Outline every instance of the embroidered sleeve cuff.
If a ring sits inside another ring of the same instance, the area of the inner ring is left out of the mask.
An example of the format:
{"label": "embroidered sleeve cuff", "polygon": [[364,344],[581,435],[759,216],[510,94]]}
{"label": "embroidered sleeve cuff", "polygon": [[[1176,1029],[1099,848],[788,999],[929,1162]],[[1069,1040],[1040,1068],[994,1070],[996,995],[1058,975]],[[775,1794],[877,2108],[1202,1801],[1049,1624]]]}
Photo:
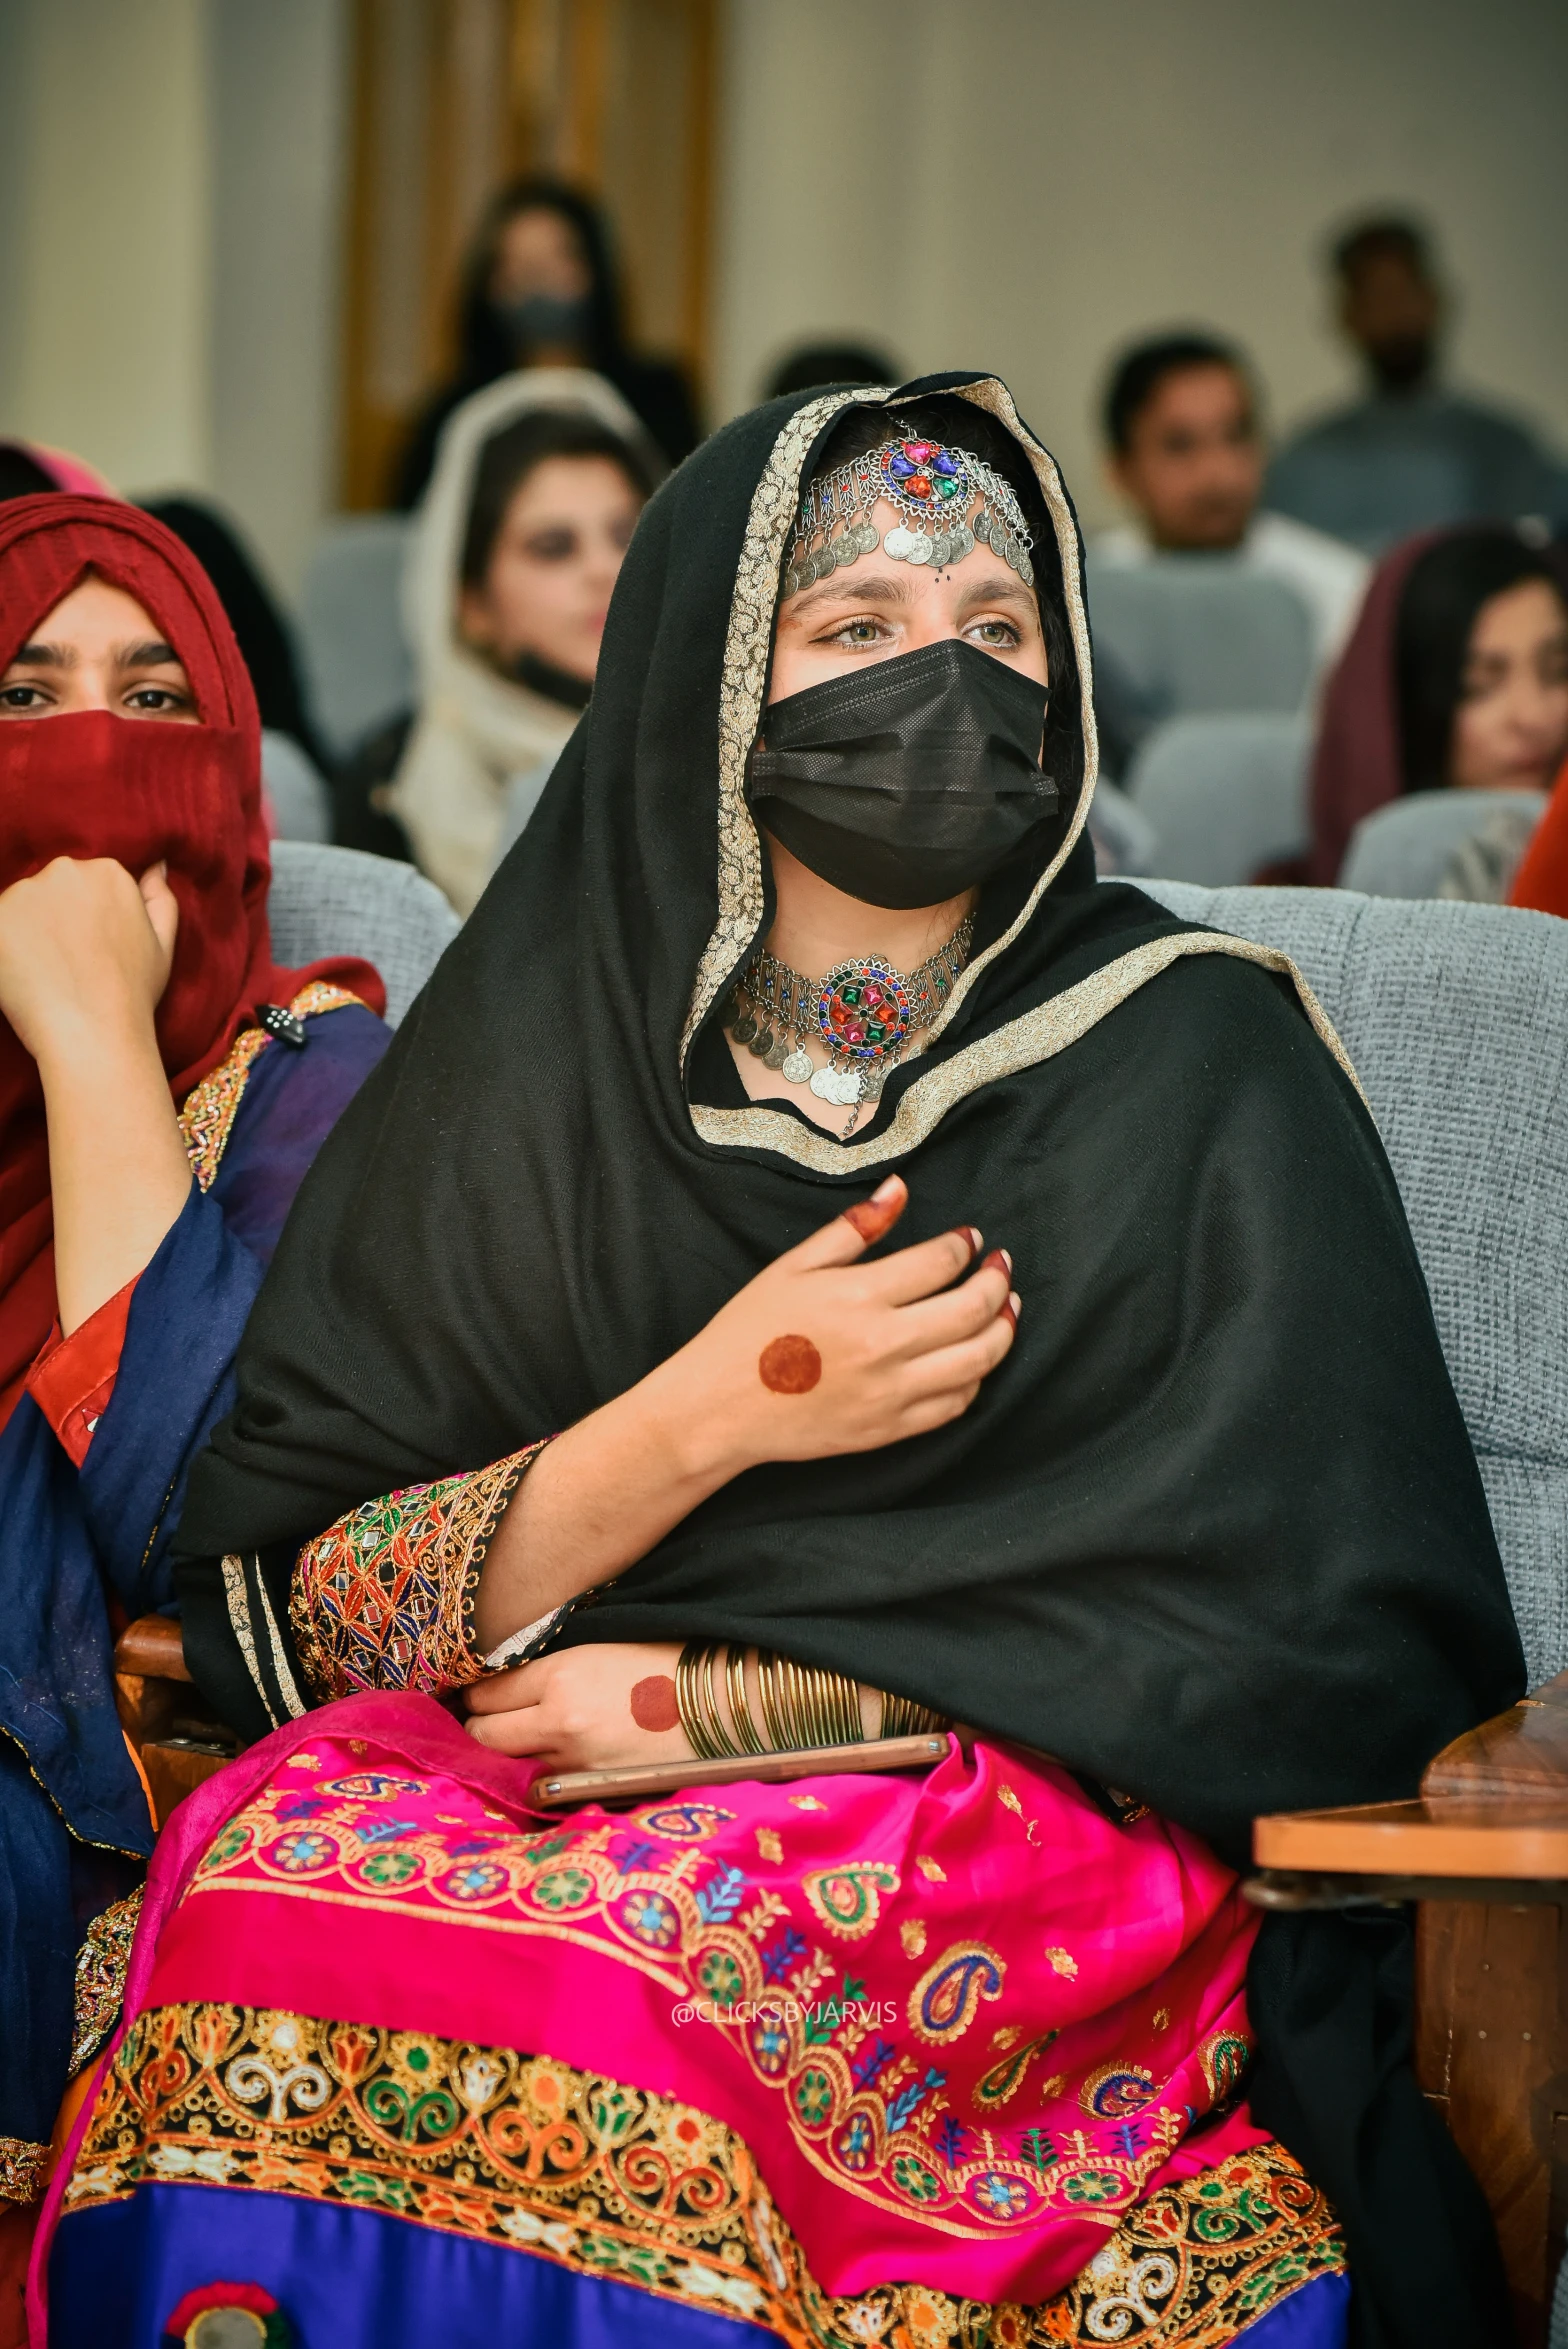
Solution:
{"label": "embroidered sleeve cuff", "polygon": [[482,1469],[403,1489],[349,1512],[300,1552],[293,1580],[289,1617],[301,1663],[317,1695],[324,1699],[376,1690],[411,1690],[434,1694],[464,1686],[484,1674],[486,1661],[476,1645],[474,1618],[480,1575],[489,1543],[522,1476],[544,1445],[540,1442]]}
{"label": "embroidered sleeve cuff", "polygon": [[57,1328],[27,1374],[26,1386],[74,1464],[81,1468],[99,1421],[114,1391],[131,1302],[137,1282],[135,1277],[65,1338]]}

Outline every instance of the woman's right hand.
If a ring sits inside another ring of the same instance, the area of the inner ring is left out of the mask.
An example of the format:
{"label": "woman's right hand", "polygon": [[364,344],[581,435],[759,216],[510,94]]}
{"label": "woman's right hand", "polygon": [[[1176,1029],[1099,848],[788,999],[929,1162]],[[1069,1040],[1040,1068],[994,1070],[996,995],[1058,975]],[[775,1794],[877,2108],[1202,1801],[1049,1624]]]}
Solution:
{"label": "woman's right hand", "polygon": [[869,1200],[842,1213],[758,1274],[683,1347],[643,1381],[644,1395],[687,1449],[700,1451],[703,1477],[724,1481],[752,1465],[873,1450],[933,1429],[961,1416],[1011,1347],[1019,1305],[1006,1252],[995,1249],[972,1271],[982,1238],[972,1227],[948,1232],[867,1265],[860,1259],[896,1222],[908,1201],[908,1188],[897,1175],[888,1177]]}
{"label": "woman's right hand", "polygon": [[178,907],[161,863],[136,878],[115,860],[60,858],[0,893],[0,1009],[35,1060],[79,1054],[83,1035],[116,1037],[127,1026],[151,1035],[154,1015],[169,979],[178,929]]}

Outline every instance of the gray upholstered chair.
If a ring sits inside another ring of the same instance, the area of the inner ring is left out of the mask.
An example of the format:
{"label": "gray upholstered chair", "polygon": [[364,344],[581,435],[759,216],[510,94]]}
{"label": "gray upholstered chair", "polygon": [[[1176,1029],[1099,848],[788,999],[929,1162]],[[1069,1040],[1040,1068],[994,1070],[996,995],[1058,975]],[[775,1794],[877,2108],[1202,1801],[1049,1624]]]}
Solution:
{"label": "gray upholstered chair", "polygon": [[298,966],[331,954],[356,954],[375,964],[387,986],[387,1021],[396,1027],[461,924],[442,892],[411,865],[357,851],[281,839],[272,844],[273,875],[269,909],[274,956],[281,965]]}
{"label": "gray upholstered chair", "polygon": [[[1568,921],[1498,907],[1290,889],[1207,890],[1156,881],[1141,884],[1177,913],[1283,949],[1297,961],[1345,1041],[1377,1120],[1411,1222],[1444,1348],[1481,1469],[1536,1696],[1433,1757],[1418,1801],[1258,1822],[1256,1899],[1282,1909],[1417,1900],[1416,2066],[1423,2089],[1444,2114],[1493,2205],[1524,2349],[1548,2339],[1553,2280],[1561,2271],[1568,2158],[1568,1569]],[[1550,2330],[1554,2349],[1568,2349],[1568,2284]]]}
{"label": "gray upholstered chair", "polygon": [[1300,855],[1308,843],[1306,784],[1312,724],[1301,712],[1222,712],[1170,718],[1144,739],[1125,780],[1127,795],[1153,828],[1157,845],[1151,869],[1172,879],[1221,886],[1247,882],[1266,865]]}
{"label": "gray upholstered chair", "polygon": [[299,640],[313,716],[333,752],[342,755],[372,729],[410,706],[414,696],[412,667],[403,630],[401,606],[402,571],[410,524],[402,515],[368,514],[337,517],[324,526],[311,552],[297,613]]}
{"label": "gray upholstered chair", "polygon": [[1413,899],[1434,897],[1451,862],[1464,843],[1499,816],[1514,816],[1537,823],[1547,804],[1547,795],[1538,791],[1446,788],[1407,795],[1365,817],[1353,832],[1339,876],[1340,887],[1376,896]]}
{"label": "gray upholstered chair", "polygon": [[1304,601],[1281,580],[1251,572],[1217,558],[1174,556],[1134,568],[1095,567],[1091,559],[1086,583],[1091,622],[1142,710],[1152,719],[1212,711],[1293,711],[1303,706],[1314,668],[1313,622]]}
{"label": "gray upholstered chair", "polygon": [[330,838],[332,827],[332,803],[328,785],[308,755],[292,737],[276,730],[262,731],[262,778],[277,827],[276,838],[325,844]]}

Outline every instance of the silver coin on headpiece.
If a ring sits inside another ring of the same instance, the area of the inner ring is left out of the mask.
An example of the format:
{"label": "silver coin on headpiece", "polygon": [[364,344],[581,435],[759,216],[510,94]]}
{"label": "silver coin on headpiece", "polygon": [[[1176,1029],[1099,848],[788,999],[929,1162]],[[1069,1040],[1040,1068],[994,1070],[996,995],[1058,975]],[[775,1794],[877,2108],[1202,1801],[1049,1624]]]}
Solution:
{"label": "silver coin on headpiece", "polygon": [[911,534],[906,560],[915,565],[929,564],[932,557],[933,540],[930,535],[922,530]]}
{"label": "silver coin on headpiece", "polygon": [[950,551],[949,560],[953,563],[962,562],[973,549],[976,542],[973,533],[965,523],[959,522],[950,534]]}
{"label": "silver coin on headpiece", "polygon": [[914,534],[901,524],[886,532],[883,541],[883,550],[892,559],[900,561],[909,559],[910,550],[914,542]]}
{"label": "silver coin on headpiece", "polygon": [[861,554],[865,555],[874,552],[880,544],[879,534],[869,518],[864,518],[855,527]]}
{"label": "silver coin on headpiece", "polygon": [[931,559],[932,567],[944,567],[950,562],[952,550],[951,541],[946,531],[939,530],[933,535]]}
{"label": "silver coin on headpiece", "polygon": [[983,545],[989,544],[991,535],[991,520],[986,508],[982,505],[972,524],[972,535],[977,542]]}

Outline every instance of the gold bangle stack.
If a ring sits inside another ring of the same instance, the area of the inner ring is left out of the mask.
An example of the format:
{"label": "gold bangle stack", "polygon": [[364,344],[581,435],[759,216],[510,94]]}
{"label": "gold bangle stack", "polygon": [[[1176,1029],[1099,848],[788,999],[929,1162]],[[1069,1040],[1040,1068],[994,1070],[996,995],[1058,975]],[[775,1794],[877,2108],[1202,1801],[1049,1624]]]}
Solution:
{"label": "gold bangle stack", "polygon": [[[680,1722],[697,1760],[714,1761],[862,1743],[864,1739],[858,1682],[842,1674],[802,1665],[760,1649],[756,1651],[757,1687],[764,1722],[760,1733],[752,1712],[746,1684],[746,1649],[727,1643],[724,1650],[724,1680],[729,1722],[719,1702],[714,1678],[720,1645],[692,1640],[685,1644],[676,1667],[675,1690]],[[908,1699],[877,1692],[880,1698],[880,1739],[937,1731],[947,1725],[941,1715]]]}

